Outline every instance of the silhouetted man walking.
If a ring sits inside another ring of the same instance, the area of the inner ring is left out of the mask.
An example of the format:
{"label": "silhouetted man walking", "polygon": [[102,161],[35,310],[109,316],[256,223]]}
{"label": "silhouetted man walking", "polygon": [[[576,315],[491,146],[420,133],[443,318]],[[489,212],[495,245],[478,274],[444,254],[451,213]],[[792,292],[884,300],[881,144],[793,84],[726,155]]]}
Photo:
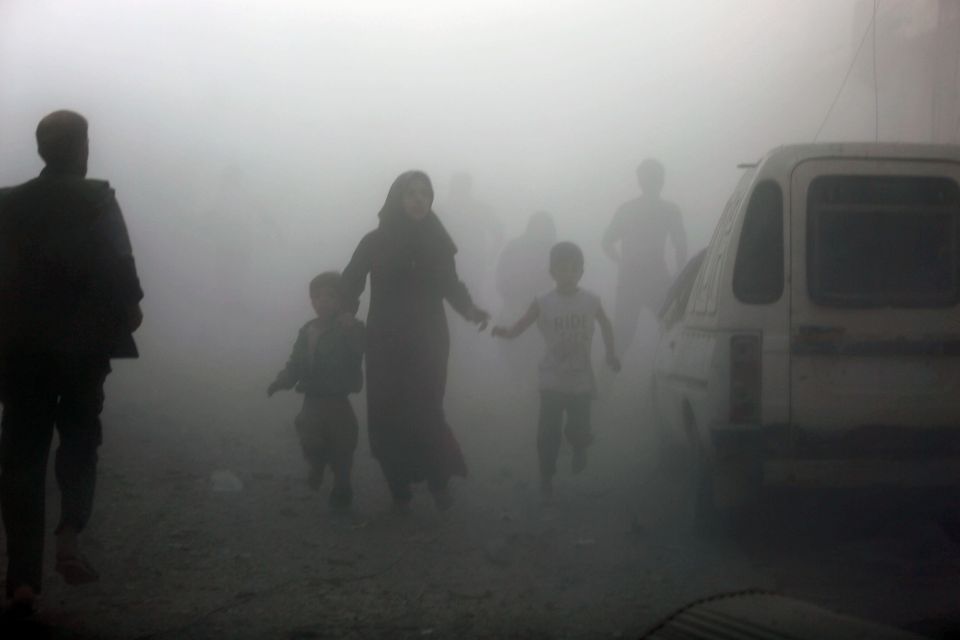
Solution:
{"label": "silhouetted man walking", "polygon": [[31,612],[41,587],[44,534],[44,488],[47,459],[54,429],[60,437],[54,466],[61,494],[61,515],[58,527],[56,569],[70,585],[96,581],[99,575],[79,551],[77,539],[90,517],[94,494],[104,381],[110,370],[110,358],[138,356],[131,334],[143,320],[139,305],[142,295],[125,223],[111,187],[104,181],[86,179],[88,150],[87,121],[77,113],[59,110],[41,119],[36,132],[39,153],[46,165],[38,178],[0,193],[0,399],[4,406],[0,439],[0,499],[8,546],[6,593],[17,613]]}
{"label": "silhouetted man walking", "polygon": [[603,242],[604,251],[618,266],[618,278],[614,321],[615,343],[621,351],[625,352],[634,339],[641,310],[645,307],[657,312],[670,285],[670,277],[665,257],[666,242],[669,237],[674,248],[679,271],[686,262],[686,235],[680,211],[676,205],[661,198],[665,172],[663,167],[656,159],[646,159],[637,167],[637,177],[642,193],[640,197],[624,203],[617,211],[604,235]]}

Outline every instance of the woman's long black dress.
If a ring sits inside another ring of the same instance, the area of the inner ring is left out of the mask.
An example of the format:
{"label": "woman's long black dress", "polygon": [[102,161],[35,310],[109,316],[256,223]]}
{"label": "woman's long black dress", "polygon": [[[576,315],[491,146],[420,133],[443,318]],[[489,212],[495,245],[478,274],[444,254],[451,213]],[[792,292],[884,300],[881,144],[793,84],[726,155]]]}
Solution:
{"label": "woman's long black dress", "polygon": [[367,325],[366,369],[369,436],[373,455],[378,460],[395,499],[404,501],[410,498],[410,483],[426,480],[432,489],[443,489],[451,476],[466,476],[466,467],[460,448],[446,421],[443,406],[447,372],[449,336],[444,306],[445,299],[462,315],[468,315],[474,308],[470,295],[456,273],[454,257],[456,249],[439,219],[431,212],[424,220],[413,220],[392,206],[388,197],[379,228],[364,236],[342,276],[343,293],[354,299],[360,297],[369,274],[371,294]]}

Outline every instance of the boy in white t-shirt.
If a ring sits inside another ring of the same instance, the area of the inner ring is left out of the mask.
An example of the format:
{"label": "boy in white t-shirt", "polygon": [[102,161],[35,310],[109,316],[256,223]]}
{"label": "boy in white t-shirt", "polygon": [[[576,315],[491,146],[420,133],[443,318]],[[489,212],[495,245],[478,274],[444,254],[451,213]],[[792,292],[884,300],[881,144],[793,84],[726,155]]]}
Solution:
{"label": "boy in white t-shirt", "polygon": [[[592,440],[590,429],[590,411],[595,385],[590,353],[595,324],[599,324],[605,347],[607,364],[615,372],[620,370],[620,363],[615,354],[612,325],[603,309],[598,296],[578,286],[584,270],[584,255],[578,246],[570,242],[559,242],[550,251],[550,273],[556,284],[554,291],[535,299],[526,313],[511,327],[494,327],[493,336],[512,340],[536,322],[545,342],[546,352],[539,366],[541,402],[538,429],[538,449],[541,478],[541,492],[545,501],[552,499],[552,482],[560,447],[562,430],[573,449],[572,471],[576,475],[586,467],[586,451]],[[564,412],[566,416],[566,429],[562,429]]]}

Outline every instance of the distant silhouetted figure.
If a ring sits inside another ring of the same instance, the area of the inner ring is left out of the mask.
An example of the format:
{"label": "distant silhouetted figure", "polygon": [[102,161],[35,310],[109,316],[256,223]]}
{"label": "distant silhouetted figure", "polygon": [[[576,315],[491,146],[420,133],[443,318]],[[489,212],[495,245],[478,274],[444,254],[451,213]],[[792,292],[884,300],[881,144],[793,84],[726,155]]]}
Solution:
{"label": "distant silhouetted figure", "polygon": [[478,199],[474,193],[472,175],[465,173],[457,173],[451,178],[448,199],[444,201],[442,211],[446,225],[458,244],[458,269],[464,281],[476,292],[483,292],[487,286],[493,261],[502,244],[504,235],[502,224],[488,204]]}
{"label": "distant silhouetted figure", "polygon": [[61,493],[61,511],[57,534],[56,569],[70,585],[98,580],[98,574],[79,551],[77,538],[90,517],[94,497],[104,380],[110,371],[110,358],[138,356],[131,334],[143,320],[139,305],[142,295],[125,223],[112,188],[106,181],[85,179],[88,153],[87,121],[71,111],[57,111],[40,120],[36,133],[39,153],[46,165],[39,177],[7,191],[0,200],[0,394],[4,406],[0,444],[0,498],[8,548],[6,591],[15,611],[29,612],[41,588],[46,464],[54,429],[60,437],[54,466]]}
{"label": "distant silhouetted figure", "polygon": [[312,488],[319,489],[327,465],[333,472],[333,484],[328,504],[335,510],[345,510],[352,505],[351,469],[358,438],[358,424],[348,395],[361,391],[363,379],[361,366],[364,346],[364,326],[346,311],[350,303],[344,300],[338,272],[327,272],[316,276],[309,284],[309,294],[316,317],[301,327],[288,362],[267,389],[268,397],[280,390],[296,388],[305,398],[295,422],[303,453],[310,467],[308,482]]}
{"label": "distant silhouetted figure", "polygon": [[687,241],[681,213],[677,206],[661,198],[665,174],[663,166],[655,159],[645,159],[637,168],[637,177],[642,193],[640,197],[624,203],[617,211],[603,237],[603,250],[618,266],[618,277],[614,323],[616,338],[621,353],[625,352],[635,337],[640,312],[645,307],[656,314],[670,285],[670,275],[665,256],[666,240],[670,239],[675,252],[677,264],[681,266],[686,262]]}
{"label": "distant silhouetted figure", "polygon": [[404,511],[412,498],[411,483],[426,480],[438,508],[447,509],[452,505],[447,483],[452,476],[466,476],[466,466],[460,448],[445,418],[444,402],[450,341],[444,306],[445,300],[468,321],[485,328],[489,314],[475,306],[455,267],[456,247],[438,217],[432,212],[433,188],[427,175],[416,170],[401,174],[392,185],[380,214],[380,227],[364,236],[341,276],[344,293],[356,300],[363,291],[369,274],[371,291],[367,327],[366,373],[368,409],[368,430],[372,452],[381,466],[397,507]]}
{"label": "distant silhouetted figure", "polygon": [[[548,262],[550,250],[556,241],[556,227],[551,214],[541,211],[532,215],[523,234],[507,243],[499,258],[496,274],[497,289],[502,299],[502,308],[498,318],[513,320],[525,312],[536,297],[548,291],[553,286],[549,273],[544,267]],[[513,370],[517,372],[529,370],[528,364],[535,351],[539,349],[539,337],[528,333],[511,343],[502,343],[502,354]]]}
{"label": "distant silhouetted figure", "polygon": [[552,215],[546,212],[541,211],[532,215],[523,234],[509,241],[502,252],[498,261],[496,284],[504,306],[504,316],[517,317],[525,311],[534,298],[548,290],[552,283],[549,274],[543,267],[548,261],[550,250],[556,241],[556,228]]}
{"label": "distant silhouetted figure", "polygon": [[573,447],[572,472],[578,475],[587,465],[587,450],[592,441],[590,414],[592,398],[596,389],[590,354],[595,326],[599,324],[606,351],[606,362],[613,371],[620,371],[620,362],[614,350],[614,339],[612,327],[598,296],[578,286],[584,271],[584,256],[579,247],[571,242],[559,242],[549,251],[549,273],[557,285],[555,289],[536,298],[522,317],[509,327],[496,326],[492,333],[495,338],[515,339],[536,323],[547,347],[539,366],[541,401],[537,436],[542,496],[546,503],[552,500],[554,474],[563,434]]}

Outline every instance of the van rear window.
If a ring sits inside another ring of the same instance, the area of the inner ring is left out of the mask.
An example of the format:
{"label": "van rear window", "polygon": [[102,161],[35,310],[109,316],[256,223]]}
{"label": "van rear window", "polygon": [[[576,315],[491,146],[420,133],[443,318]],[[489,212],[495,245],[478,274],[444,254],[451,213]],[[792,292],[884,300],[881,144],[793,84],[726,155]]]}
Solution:
{"label": "van rear window", "polygon": [[871,176],[824,176],[813,180],[808,192],[808,287],[812,299],[822,305],[852,307],[928,307],[951,306],[960,301],[960,264],[957,257],[960,240],[960,201],[956,182],[946,178]]}

